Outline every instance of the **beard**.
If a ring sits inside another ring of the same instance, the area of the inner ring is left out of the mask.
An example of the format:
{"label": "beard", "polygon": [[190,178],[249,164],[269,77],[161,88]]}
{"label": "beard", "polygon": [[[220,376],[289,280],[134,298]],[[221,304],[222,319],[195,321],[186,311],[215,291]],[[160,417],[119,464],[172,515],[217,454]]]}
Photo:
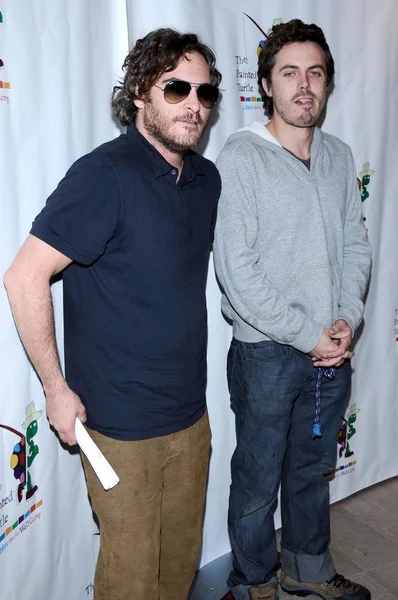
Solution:
{"label": "beard", "polygon": [[[208,120],[204,121],[199,114],[189,113],[182,114],[172,118],[168,117],[160,110],[154,107],[152,102],[147,101],[143,116],[143,123],[148,133],[159,142],[168,150],[176,154],[183,155],[197,145],[202,137],[207,128]],[[178,123],[187,123],[186,133],[178,133],[173,131],[173,125]],[[197,125],[192,129],[192,124]]]}
{"label": "beard", "polygon": [[[284,122],[295,127],[306,128],[314,127],[318,121],[326,103],[326,95],[320,99],[315,96],[312,92],[308,91],[309,92],[297,94],[291,101],[287,102],[274,96],[274,109],[280,116]],[[314,103],[318,98],[318,106],[313,105],[312,107],[302,110],[301,114],[297,115],[291,105],[293,102],[293,104],[299,99],[305,97],[309,97],[314,99]]]}

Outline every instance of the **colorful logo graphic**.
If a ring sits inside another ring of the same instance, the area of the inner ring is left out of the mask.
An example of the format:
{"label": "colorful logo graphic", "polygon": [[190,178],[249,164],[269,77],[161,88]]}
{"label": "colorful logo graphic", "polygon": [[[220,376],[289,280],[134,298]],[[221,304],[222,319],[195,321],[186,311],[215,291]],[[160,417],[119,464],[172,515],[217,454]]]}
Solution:
{"label": "colorful logo graphic", "polygon": [[[11,89],[11,83],[8,81],[6,81],[0,80],[0,88],[3,89]],[[5,67],[5,65],[3,59],[0,58],[0,69],[4,69]]]}
{"label": "colorful logo graphic", "polygon": [[[31,402],[26,408],[25,420],[22,424],[23,433],[8,425],[0,424],[5,436],[9,433],[18,438],[11,451],[10,464],[14,477],[18,482],[16,490],[11,489],[0,501],[0,554],[35,521],[40,519],[41,513],[36,510],[43,504],[42,500],[37,501],[24,511],[15,520],[9,516],[10,506],[16,498],[18,504],[31,501],[40,488],[32,482],[31,466],[39,453],[39,448],[35,440],[39,430],[38,421],[42,414],[42,410],[36,410],[35,403]],[[5,531],[1,531],[2,527],[6,527]]]}
{"label": "colorful logo graphic", "polygon": [[38,432],[38,419],[42,416],[42,411],[36,411],[34,402],[31,402],[26,408],[26,418],[21,427],[26,430],[26,435],[4,424],[0,424],[0,428],[7,430],[19,437],[18,443],[14,445],[13,452],[10,459],[10,465],[13,470],[15,479],[20,482],[17,489],[17,495],[18,503],[22,501],[24,494],[26,501],[30,500],[37,491],[39,486],[32,484],[30,469],[32,464],[39,452],[39,447],[35,444],[34,439]]}
{"label": "colorful logo graphic", "polygon": [[[0,90],[4,90],[8,90],[11,89],[11,85],[10,81],[0,79]],[[1,94],[1,91],[0,92],[0,102],[4,102],[9,103],[9,99],[8,95],[4,94]],[[4,61],[0,57],[0,69],[4,69],[5,67]],[[0,12],[0,24],[4,23],[3,22],[3,16],[1,10]]]}
{"label": "colorful logo graphic", "polygon": [[44,501],[41,500],[31,506],[27,511],[17,518],[13,524],[7,527],[5,531],[0,536],[0,555],[25,531],[36,521],[40,520],[41,514],[40,512],[36,512],[42,505]]}
{"label": "colorful logo graphic", "polygon": [[[0,89],[11,89],[11,83],[8,81],[4,81],[0,79]],[[5,67],[5,65],[3,59],[0,58],[0,69],[4,69]]]}
{"label": "colorful logo graphic", "polygon": [[[237,86],[239,97],[243,110],[259,110],[263,111],[262,99],[258,92],[258,83],[257,62],[258,56],[265,45],[268,36],[252,17],[245,13],[242,14],[243,22],[243,31],[245,43],[245,55],[235,54],[235,59]],[[260,31],[263,37],[257,45],[257,51],[248,52],[246,40],[246,31],[245,24],[247,19]],[[279,18],[274,20],[273,25],[281,24],[283,20]],[[270,33],[272,28],[268,29]]]}
{"label": "colorful logo graphic", "polygon": [[355,453],[352,447],[352,439],[356,433],[356,429],[354,426],[357,420],[357,416],[361,410],[356,407],[356,403],[354,403],[349,407],[347,416],[342,418],[342,422],[338,434],[338,463],[340,463],[335,469],[325,474],[325,477],[345,475],[354,471],[355,469],[356,461],[353,457]]}

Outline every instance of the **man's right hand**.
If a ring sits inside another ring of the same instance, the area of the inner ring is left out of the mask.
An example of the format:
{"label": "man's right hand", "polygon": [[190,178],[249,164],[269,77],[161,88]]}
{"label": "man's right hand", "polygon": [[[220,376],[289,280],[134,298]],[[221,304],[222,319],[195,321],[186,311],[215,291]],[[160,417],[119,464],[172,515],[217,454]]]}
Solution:
{"label": "man's right hand", "polygon": [[85,409],[78,396],[71,391],[63,377],[54,333],[54,315],[50,284],[50,279],[71,264],[73,260],[33,235],[29,235],[13,263],[4,276],[4,281],[19,334],[30,359],[40,378],[46,395],[47,405],[47,413],[50,424],[56,429],[62,441],[70,445],[76,445],[75,428],[75,420],[77,416],[84,423],[86,419]]}
{"label": "man's right hand", "polygon": [[341,366],[344,362],[344,351],[342,351],[340,355],[331,359],[327,357],[332,351],[334,354],[339,347],[337,343],[329,336],[328,330],[329,329],[325,328],[321,338],[317,345],[309,354],[313,358],[314,366],[320,366],[327,363],[327,367]]}
{"label": "man's right hand", "polygon": [[49,422],[56,430],[61,440],[68,445],[72,446],[77,444],[75,433],[75,420],[77,416],[83,424],[86,420],[86,413],[85,408],[78,396],[66,385],[62,389],[46,394],[47,415]]}

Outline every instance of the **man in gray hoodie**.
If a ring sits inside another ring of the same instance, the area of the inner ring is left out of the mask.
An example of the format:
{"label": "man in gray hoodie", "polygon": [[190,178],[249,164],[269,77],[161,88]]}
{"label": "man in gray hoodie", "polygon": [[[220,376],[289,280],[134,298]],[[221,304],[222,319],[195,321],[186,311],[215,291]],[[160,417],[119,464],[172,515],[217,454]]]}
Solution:
{"label": "man in gray hoodie", "polygon": [[354,161],[349,146],[316,127],[327,100],[327,90],[334,74],[334,62],[321,28],[295,20],[274,27],[259,57],[258,78],[265,111],[271,118],[268,122],[257,121],[230,137],[217,162],[223,186],[218,213],[214,249],[216,271],[223,289],[222,310],[233,323],[233,338],[228,357],[228,383],[236,422],[237,446],[231,462],[231,484],[228,523],[234,560],[227,597],[237,600],[274,600],[278,598],[277,559],[273,513],[278,487],[281,482],[282,539],[281,544],[281,588],[302,596],[316,594],[325,600],[370,600],[369,590],[337,574],[328,548],[330,535],[329,479],[324,475],[334,470],[337,451],[337,435],[351,380],[350,343],[363,315],[363,297],[369,276],[371,253],[362,216]]}

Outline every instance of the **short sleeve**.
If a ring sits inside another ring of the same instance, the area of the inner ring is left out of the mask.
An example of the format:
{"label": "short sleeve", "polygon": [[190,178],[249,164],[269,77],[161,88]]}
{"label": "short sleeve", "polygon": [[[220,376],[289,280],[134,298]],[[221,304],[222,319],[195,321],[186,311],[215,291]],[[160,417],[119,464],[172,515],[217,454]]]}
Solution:
{"label": "short sleeve", "polygon": [[72,260],[89,266],[105,252],[107,244],[113,236],[118,222],[120,206],[120,192],[118,179],[116,171],[109,159],[105,156],[90,154],[74,163],[53,193],[49,197],[45,206],[34,221],[30,233],[48,244]]}

